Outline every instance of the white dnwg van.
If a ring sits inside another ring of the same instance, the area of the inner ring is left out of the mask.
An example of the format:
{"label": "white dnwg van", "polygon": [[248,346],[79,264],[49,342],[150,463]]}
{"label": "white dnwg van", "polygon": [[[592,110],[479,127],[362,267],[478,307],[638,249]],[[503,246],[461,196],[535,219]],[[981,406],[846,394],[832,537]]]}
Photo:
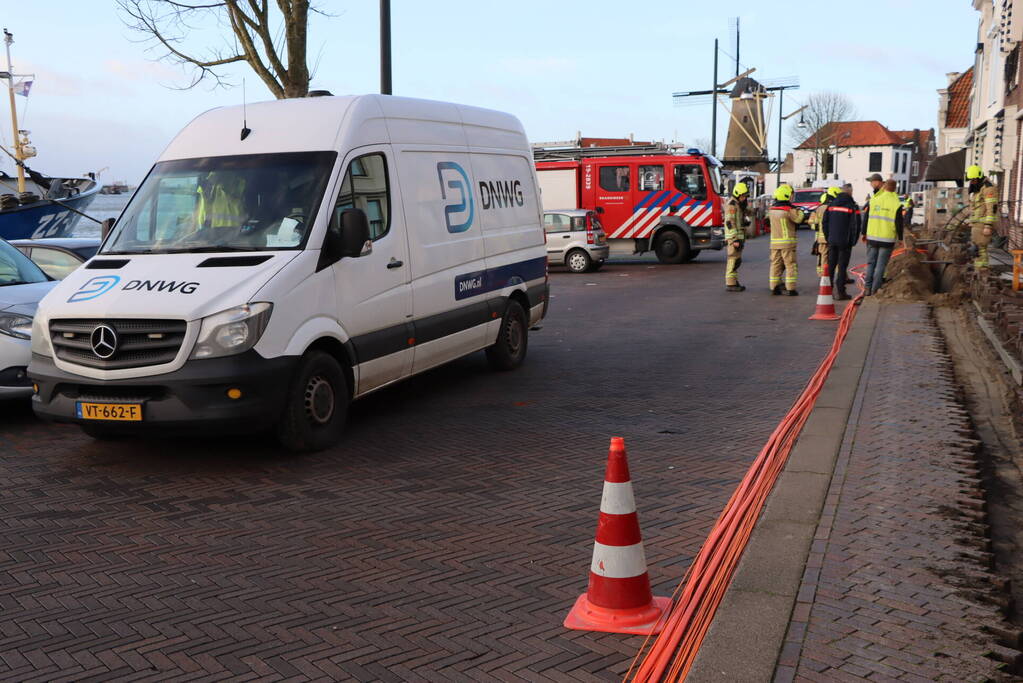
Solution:
{"label": "white dnwg van", "polygon": [[274,429],[283,446],[297,450],[321,449],[339,439],[350,400],[481,348],[496,369],[517,367],[526,355],[528,330],[545,316],[548,299],[545,246],[530,147],[519,120],[507,114],[448,103],[371,95],[288,100],[212,110],[198,117],[177,135],[136,192],[94,258],[60,283],[41,303],[33,324],[30,376],[35,384],[34,409],[46,419],[78,423],[93,437],[190,431]]}

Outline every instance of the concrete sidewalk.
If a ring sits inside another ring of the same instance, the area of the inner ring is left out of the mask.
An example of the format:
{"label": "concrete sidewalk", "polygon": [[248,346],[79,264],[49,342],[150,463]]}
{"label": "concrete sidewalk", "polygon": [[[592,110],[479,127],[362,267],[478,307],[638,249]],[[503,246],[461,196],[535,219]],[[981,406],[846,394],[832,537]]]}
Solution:
{"label": "concrete sidewalk", "polygon": [[940,337],[925,303],[884,305],[865,303],[816,406],[763,513],[688,681],[830,681],[855,680],[943,681],[1010,680],[1005,671],[1021,654],[998,643],[997,633],[1011,631],[998,608],[998,579],[991,571],[983,493],[974,455],[978,446]]}

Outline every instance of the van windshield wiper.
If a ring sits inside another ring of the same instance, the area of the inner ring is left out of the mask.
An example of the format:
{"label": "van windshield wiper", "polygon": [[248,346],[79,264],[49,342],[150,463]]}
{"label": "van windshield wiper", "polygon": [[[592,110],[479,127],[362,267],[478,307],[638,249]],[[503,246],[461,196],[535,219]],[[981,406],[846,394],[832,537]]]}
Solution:
{"label": "van windshield wiper", "polygon": [[117,250],[105,251],[97,253],[96,256],[125,255],[138,255],[142,254],[165,253],[161,250],[147,249],[141,249],[139,250]]}

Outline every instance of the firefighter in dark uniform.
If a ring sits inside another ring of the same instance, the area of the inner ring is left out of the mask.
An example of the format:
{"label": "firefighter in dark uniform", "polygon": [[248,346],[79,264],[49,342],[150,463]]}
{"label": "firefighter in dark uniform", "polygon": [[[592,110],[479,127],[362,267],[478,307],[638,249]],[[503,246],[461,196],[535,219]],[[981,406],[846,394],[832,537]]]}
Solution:
{"label": "firefighter in dark uniform", "polygon": [[737,274],[742,262],[742,253],[746,237],[745,227],[750,224],[748,205],[749,189],[745,182],[740,182],[735,185],[732,198],[728,202],[725,208],[725,239],[727,246],[726,291],[733,292],[741,292],[745,290],[744,286],[739,283]]}

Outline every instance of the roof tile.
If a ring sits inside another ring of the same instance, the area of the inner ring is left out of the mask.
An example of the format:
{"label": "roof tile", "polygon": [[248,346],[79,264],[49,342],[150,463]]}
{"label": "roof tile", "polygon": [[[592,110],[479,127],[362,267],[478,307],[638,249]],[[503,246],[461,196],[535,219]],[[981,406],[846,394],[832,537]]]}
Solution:
{"label": "roof tile", "polygon": [[948,128],[966,128],[969,124],[969,108],[973,82],[973,67],[972,66],[957,78],[948,88],[948,105],[944,125]]}
{"label": "roof tile", "polygon": [[842,147],[903,145],[904,141],[901,137],[888,129],[877,121],[845,121],[831,123],[823,126],[817,134],[812,134],[800,145],[798,149],[812,149],[816,147],[828,146],[833,144]]}

